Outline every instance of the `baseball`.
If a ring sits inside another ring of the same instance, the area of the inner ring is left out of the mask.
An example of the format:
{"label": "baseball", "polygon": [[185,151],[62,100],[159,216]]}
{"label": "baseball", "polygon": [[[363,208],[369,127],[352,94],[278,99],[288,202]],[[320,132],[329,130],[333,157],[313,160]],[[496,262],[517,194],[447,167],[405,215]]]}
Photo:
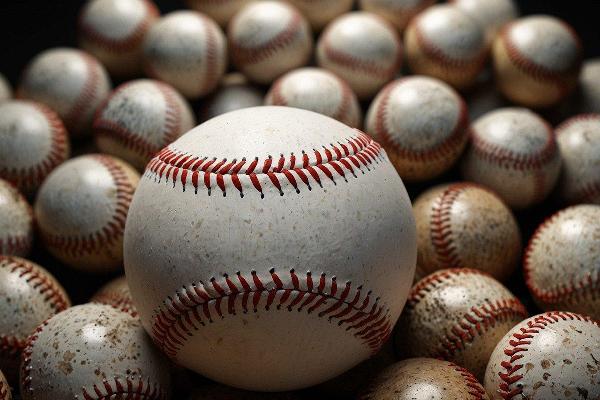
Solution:
{"label": "baseball", "polygon": [[227,50],[225,37],[219,26],[211,19],[200,13],[192,11],[177,11],[168,14],[163,17],[151,27],[144,41],[143,48],[143,64],[146,74],[155,79],[164,81],[171,85],[186,97],[193,99],[205,96],[216,88],[227,67]]}
{"label": "baseball", "polygon": [[13,95],[11,86],[10,84],[2,74],[0,74],[0,102],[2,102],[11,99]]}
{"label": "baseball", "polygon": [[15,185],[23,193],[29,196],[33,195],[46,177],[50,172],[69,157],[70,149],[67,132],[62,122],[54,111],[39,103],[16,100],[0,103],[0,178],[7,180]]}
{"label": "baseball", "polygon": [[573,397],[592,399],[600,398],[600,375],[598,371],[598,360],[600,360],[600,325],[588,317],[568,312],[555,311],[534,316],[518,324],[501,339],[493,352],[486,371],[484,387],[493,400],[512,399],[523,399],[538,400],[561,399]]}
{"label": "baseball", "polygon": [[530,240],[524,258],[524,271],[526,284],[536,303],[544,310],[565,310],[589,315],[596,320],[600,318],[600,249],[597,245],[600,234],[600,205],[578,205],[561,210],[550,217],[540,225]]}
{"label": "baseball", "polygon": [[398,322],[395,337],[395,345],[402,357],[429,357],[442,359],[453,362],[471,371],[479,380],[483,379],[489,358],[499,340],[514,326],[528,316],[524,306],[509,290],[492,277],[478,270],[463,268],[438,270],[418,282],[410,291],[406,305]]}
{"label": "baseball", "polygon": [[131,166],[120,160],[107,155],[95,154],[80,156],[64,163],[53,171],[41,186],[35,204],[35,216],[41,238],[46,247],[52,255],[71,267],[90,272],[109,272],[121,267],[123,258],[123,232],[128,209],[135,189],[139,180],[139,175]]}
{"label": "baseball", "polygon": [[92,56],[82,51],[68,48],[54,48],[41,53],[32,60],[25,70],[18,91],[18,96],[45,104],[56,112],[65,124],[70,134],[74,136],[81,136],[89,132],[96,109],[101,105],[108,95],[111,89],[111,83],[103,66]]}
{"label": "baseball", "polygon": [[430,7],[412,19],[405,31],[404,40],[408,65],[413,73],[431,76],[442,80],[459,89],[463,89],[472,85],[484,66],[487,56],[487,49],[483,30],[477,21],[468,14],[455,6],[447,4],[443,4]]}
{"label": "baseball", "polygon": [[4,374],[0,370],[0,400],[12,400],[11,389]]}
{"label": "baseball", "polygon": [[416,15],[428,7],[433,5],[437,1],[433,0],[359,0],[359,6],[362,10],[374,13],[382,17],[392,24],[401,32],[405,29],[410,20]]}
{"label": "baseball", "polygon": [[10,183],[0,178],[0,254],[20,256],[26,256],[31,250],[34,235],[33,216],[32,208],[20,192]]}
{"label": "baseball", "polygon": [[420,279],[433,272],[445,268],[470,267],[482,270],[499,280],[504,281],[510,277],[519,263],[521,254],[521,237],[519,228],[511,211],[496,194],[476,184],[463,182],[436,186],[421,194],[415,201],[413,207],[416,221],[418,252],[416,278]]}
{"label": "baseball", "polygon": [[269,84],[284,73],[307,64],[311,56],[313,48],[312,32],[305,18],[291,5],[275,1],[262,1],[248,4],[235,15],[229,24],[227,33],[232,60],[237,69],[251,80],[261,84]]}
{"label": "baseball", "polygon": [[562,166],[562,171],[558,186],[561,197],[569,203],[591,203],[600,204],[600,114],[582,114],[571,118],[560,125],[556,128],[556,137],[563,161]]}
{"label": "baseball", "polygon": [[98,59],[112,75],[122,77],[129,77],[141,73],[141,58],[142,46],[145,36],[152,25],[159,17],[159,11],[151,0],[91,0],[85,4],[80,14],[78,24],[78,34],[80,46]]}
{"label": "baseball", "polygon": [[360,100],[365,100],[372,97],[388,82],[395,78],[400,71],[402,55],[402,44],[393,26],[381,18],[373,14],[365,12],[353,12],[342,15],[330,23],[320,37],[318,42],[316,51],[317,63],[321,67],[329,70],[346,81],[354,91]]}
{"label": "baseball", "polygon": [[543,201],[553,188],[558,178],[561,165],[561,156],[551,126],[535,113],[523,108],[503,108],[488,113],[473,122],[471,132],[471,144],[464,157],[462,167],[463,177],[467,180],[479,183],[493,189],[513,209],[522,209]]}
{"label": "baseball", "polygon": [[597,83],[600,82],[600,58],[595,58],[586,61],[583,63],[578,85],[575,94],[566,105],[567,107],[574,106],[574,114],[583,113],[600,113],[600,85]]}
{"label": "baseball", "polygon": [[[416,255],[415,227],[409,198],[401,181],[379,144],[363,133],[323,115],[295,108],[267,106],[243,109],[216,117],[184,135],[157,155],[147,166],[130,208],[124,242],[126,276],[142,321],[157,345],[177,363],[218,382],[244,389],[267,391],[293,390],[320,383],[344,372],[379,350],[388,337],[404,303],[413,278]],[[248,369],[248,359],[261,366]]]}
{"label": "baseball", "polygon": [[137,311],[133,302],[129,288],[125,276],[121,276],[110,281],[99,289],[90,300],[90,303],[97,303],[109,305],[122,311],[129,313],[133,316],[137,316]]}
{"label": "baseball", "polygon": [[479,22],[484,29],[486,42],[488,45],[492,43],[497,34],[504,25],[518,17],[519,12],[514,0],[452,0],[451,3],[468,14]]}
{"label": "baseball", "polygon": [[295,6],[308,20],[313,30],[318,32],[330,22],[337,17],[352,10],[353,6],[354,0],[286,0]]}
{"label": "baseball", "polygon": [[98,148],[101,152],[116,156],[126,161],[139,170],[143,171],[146,165],[155,154],[164,147],[195,126],[195,117],[188,103],[174,88],[169,85],[158,81],[144,79],[126,82],[114,90],[105,104],[97,113],[93,126],[95,141]]}
{"label": "baseball", "polygon": [[469,371],[450,362],[428,358],[411,358],[399,362],[389,367],[380,374],[360,396],[360,400],[387,400],[391,399],[398,400],[431,399],[437,400],[450,399],[490,400],[483,387]]}
{"label": "baseball", "polygon": [[264,95],[262,91],[248,83],[246,78],[242,74],[236,73],[232,73],[227,75],[222,79],[220,87],[210,97],[206,99],[200,113],[202,120],[207,120],[222,114],[244,108],[253,107],[263,105],[263,101]]}
{"label": "baseball", "polygon": [[469,122],[467,108],[461,96],[447,84],[434,78],[422,76],[414,76],[400,79],[388,84],[376,97],[370,106],[366,120],[366,130],[382,144],[401,177],[409,181],[424,181],[438,176],[449,169],[457,160],[467,144]]}
{"label": "baseball", "polygon": [[0,370],[4,371],[10,381],[16,382],[21,353],[24,348],[27,337],[45,320],[69,307],[70,301],[64,289],[49,272],[37,264],[19,257],[5,256],[0,255]]}
{"label": "baseball", "polygon": [[233,16],[245,5],[253,0],[186,0],[187,5],[192,9],[207,15],[218,23],[221,27],[225,28]]}
{"label": "baseball", "polygon": [[86,304],[70,308],[54,316],[39,326],[29,338],[22,359],[20,381],[22,400],[89,399],[137,398],[165,400],[170,396],[170,380],[167,362],[153,345],[143,329],[139,320],[108,305]]}
{"label": "baseball", "polygon": [[310,67],[295,70],[279,78],[272,86],[265,99],[265,104],[270,105],[286,106],[310,110],[333,118],[351,127],[360,128],[362,117],[362,112],[356,96],[348,84],[329,71],[323,69]]}
{"label": "baseball", "polygon": [[529,107],[548,107],[557,103],[571,93],[577,84],[582,56],[582,49],[579,38],[573,29],[563,21],[551,16],[539,15],[519,19],[506,26],[493,42],[493,58],[497,84],[504,95],[513,102]]}

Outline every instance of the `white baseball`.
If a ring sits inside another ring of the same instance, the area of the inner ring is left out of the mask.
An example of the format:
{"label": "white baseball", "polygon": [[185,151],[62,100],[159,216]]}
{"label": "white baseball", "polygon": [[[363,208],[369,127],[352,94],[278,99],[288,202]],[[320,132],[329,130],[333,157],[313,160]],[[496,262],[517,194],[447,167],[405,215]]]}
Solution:
{"label": "white baseball", "polygon": [[121,267],[123,258],[123,232],[128,209],[140,175],[128,164],[111,156],[98,154],[81,156],[67,161],[53,171],[44,182],[39,190],[35,204],[35,215],[41,238],[49,252],[71,267],[90,272],[103,272],[112,271]]}
{"label": "white baseball", "polygon": [[10,183],[0,178],[0,254],[20,256],[26,256],[31,249],[32,245],[34,232],[33,223],[33,213],[31,207],[21,193]]}
{"label": "white baseball", "polygon": [[8,383],[6,378],[2,372],[1,370],[0,373],[0,400],[12,400],[12,397],[10,385]]}
{"label": "white baseball", "polygon": [[70,308],[54,316],[39,326],[29,338],[22,357],[20,386],[23,400],[90,399],[110,399],[129,398],[163,400],[170,398],[170,387],[169,364],[152,344],[137,318],[107,305],[95,304],[85,304]]}
{"label": "white baseball", "polygon": [[227,50],[225,37],[219,26],[211,19],[200,13],[192,11],[175,11],[164,16],[154,24],[146,36],[143,47],[143,59],[144,69],[147,75],[153,78],[164,81],[172,86],[188,98],[196,98],[204,96],[214,90],[227,67]]}
{"label": "white baseball", "polygon": [[352,127],[359,128],[362,122],[362,112],[356,96],[347,83],[329,71],[318,68],[308,67],[295,70],[286,74],[274,82],[265,99],[265,104],[294,107],[309,110],[331,117]]}
{"label": "white baseball", "polygon": [[575,107],[575,114],[580,113],[600,113],[600,58],[594,58],[584,62],[582,67],[577,90],[574,97],[567,106],[573,104]]}
{"label": "white baseball", "polygon": [[312,33],[306,19],[292,6],[286,3],[274,1],[251,2],[243,8],[234,16],[229,25],[227,33],[232,61],[238,69],[251,80],[261,84],[269,84],[284,73],[307,64],[312,54],[313,44]]}
{"label": "white baseball", "polygon": [[244,6],[254,0],[186,0],[187,5],[192,9],[207,15],[216,21],[221,27],[225,28],[233,16]]}
{"label": "white baseball", "polygon": [[342,15],[331,22],[320,36],[317,46],[316,58],[319,66],[329,70],[346,81],[362,101],[373,96],[388,82],[395,78],[400,71],[402,55],[402,44],[393,26],[378,16],[367,12],[353,12]]}
{"label": "white baseball", "polygon": [[401,32],[403,31],[411,19],[428,7],[435,4],[436,0],[359,0],[359,6],[362,10],[374,13],[384,18],[391,23]]}
{"label": "white baseball", "polygon": [[484,29],[487,44],[491,44],[497,34],[505,24],[515,19],[519,16],[519,11],[514,0],[452,0],[451,3],[465,12],[479,22]]}
{"label": "white baseball", "polygon": [[0,177],[16,185],[20,191],[27,195],[33,195],[46,177],[50,172],[69,157],[70,149],[67,131],[56,113],[42,104],[34,102],[14,100],[5,102],[0,104]]}
{"label": "white baseball", "polygon": [[331,21],[337,17],[352,10],[354,0],[286,0],[295,6],[308,20],[313,30],[318,32]]}
{"label": "white baseball", "polygon": [[195,126],[195,117],[187,101],[170,85],[158,81],[142,79],[128,82],[115,89],[105,104],[97,113],[93,126],[96,145],[101,152],[116,156],[126,161],[142,172],[149,160],[161,149]]}
{"label": "white baseball", "polygon": [[600,114],[582,114],[571,118],[564,122],[556,128],[556,137],[563,161],[561,176],[558,187],[561,197],[569,203],[589,203],[600,204]]}
{"label": "white baseball", "polygon": [[2,74],[0,74],[0,102],[2,102],[11,99],[13,96],[12,88],[10,84]]}
{"label": "white baseball", "polygon": [[65,124],[70,134],[74,136],[80,136],[89,132],[96,109],[101,105],[108,95],[111,89],[111,84],[105,69],[94,57],[82,51],[68,48],[54,48],[43,52],[36,56],[27,67],[24,73],[18,89],[18,96],[45,104],[55,111]]}
{"label": "white baseball", "polygon": [[410,181],[423,181],[438,176],[449,169],[457,160],[463,151],[468,140],[469,121],[466,105],[461,96],[452,88],[438,79],[422,76],[413,76],[392,81],[379,93],[369,107],[365,123],[367,131],[382,144],[401,177]]}
{"label": "white baseball", "polygon": [[484,66],[487,59],[487,49],[483,29],[477,21],[464,11],[450,4],[444,4],[431,7],[412,19],[405,32],[404,41],[406,48],[407,63],[414,74],[420,74],[432,76],[442,80],[457,88],[462,89],[472,85]]}
{"label": "white baseball", "polygon": [[129,313],[133,316],[137,316],[137,310],[133,302],[128,284],[125,276],[121,276],[110,281],[99,289],[90,300],[91,303],[95,303],[106,304],[125,312]]}
{"label": "white baseball", "polygon": [[462,171],[464,178],[491,188],[512,208],[521,209],[540,202],[547,197],[557,181],[561,165],[561,156],[551,126],[535,113],[523,108],[503,108],[486,114],[478,119],[472,124],[471,145],[467,151],[463,160]]}
{"label": "white baseball", "polygon": [[579,398],[595,399],[600,397],[600,375],[598,371],[598,360],[600,360],[600,327],[597,322],[587,317],[568,312],[554,311],[532,317],[518,324],[501,339],[494,351],[487,367],[484,385],[487,392],[493,400],[519,399],[540,400]]}
{"label": "white baseball", "polygon": [[0,369],[6,373],[9,380],[16,382],[21,353],[25,346],[27,338],[42,322],[69,307],[71,303],[64,289],[49,272],[37,264],[19,257],[5,256],[0,255]]}
{"label": "white baseball", "polygon": [[[413,277],[416,254],[415,228],[409,199],[401,181],[379,144],[363,133],[323,115],[300,109],[267,106],[243,109],[216,117],[187,133],[156,156],[148,166],[132,201],[125,234],[125,268],[132,295],[144,324],[160,348],[179,364],[214,380],[240,388],[265,391],[291,390],[320,383],[341,373],[380,350],[402,308]],[[248,368],[248,359],[260,364],[260,368]]]}
{"label": "white baseball", "polygon": [[253,107],[263,105],[264,94],[261,90],[249,84],[246,78],[240,73],[229,73],[222,80],[219,88],[214,92],[212,96],[206,99],[200,113],[201,120],[207,120],[224,113],[244,108]]}

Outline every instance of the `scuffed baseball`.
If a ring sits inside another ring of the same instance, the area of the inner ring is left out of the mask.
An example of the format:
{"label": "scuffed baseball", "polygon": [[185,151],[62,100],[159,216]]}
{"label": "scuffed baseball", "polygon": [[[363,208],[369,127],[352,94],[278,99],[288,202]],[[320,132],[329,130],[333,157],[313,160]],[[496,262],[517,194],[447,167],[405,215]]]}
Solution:
{"label": "scuffed baseball", "polygon": [[537,15],[519,19],[506,26],[496,38],[493,45],[493,58],[497,84],[502,93],[511,101],[528,107],[548,107],[554,105],[571,93],[577,84],[582,57],[582,49],[579,37],[571,27],[563,21],[551,16]]}
{"label": "scuffed baseball", "polygon": [[0,400],[12,400],[12,397],[10,385],[9,385],[5,376],[1,370],[0,372]]}
{"label": "scuffed baseball", "polygon": [[582,114],[571,118],[564,122],[556,128],[556,137],[563,161],[560,180],[557,186],[562,199],[569,203],[589,203],[600,204],[600,114]]}
{"label": "scuffed baseball", "polygon": [[31,207],[21,193],[10,183],[0,178],[0,254],[19,256],[27,256],[30,251],[32,246],[34,230],[33,225],[33,212]]}
{"label": "scuffed baseball", "polygon": [[164,81],[171,85],[186,97],[192,99],[198,98],[206,95],[214,90],[227,67],[227,49],[225,36],[218,25],[211,19],[200,13],[192,11],[175,11],[164,16],[152,26],[144,41],[143,48],[143,66],[147,75],[155,79]]}
{"label": "scuffed baseball", "polygon": [[107,305],[93,304],[85,304],[70,308],[56,315],[40,325],[29,338],[23,354],[20,388],[23,400],[142,398],[162,400],[170,397],[170,387],[169,364],[155,347],[143,329],[139,320],[126,313]]}
{"label": "scuffed baseball", "polygon": [[159,10],[151,0],[91,0],[86,3],[81,11],[78,22],[78,37],[80,46],[98,59],[106,68],[110,74],[119,77],[128,77],[139,74],[141,70],[141,57],[143,41],[152,24],[159,18]]}
{"label": "scuffed baseball", "polygon": [[[64,289],[49,272],[37,264],[22,258],[17,257],[0,255],[0,369],[6,373],[9,381],[16,382],[21,353],[25,346],[27,337],[45,320],[69,307],[71,302]],[[0,399],[4,398],[0,394]]]}
{"label": "scuffed baseball", "polygon": [[448,170],[457,160],[464,149],[468,139],[469,120],[466,106],[461,96],[452,88],[440,80],[422,76],[413,76],[391,82],[379,93],[371,104],[366,117],[366,130],[383,145],[390,159],[403,179],[410,181],[421,181],[431,179]]}
{"label": "scuffed baseball", "polygon": [[567,106],[574,105],[574,109],[573,114],[586,113],[600,113],[600,58],[588,59],[583,63],[580,76],[577,90]]}
{"label": "scuffed baseball", "polygon": [[600,325],[588,317],[568,312],[554,311],[532,317],[518,324],[502,338],[494,350],[487,368],[484,385],[487,392],[493,400],[517,399],[540,400],[580,398],[594,399],[600,397],[600,374],[598,370],[598,360],[600,360]]}
{"label": "scuffed baseball", "polygon": [[164,147],[195,126],[195,117],[187,101],[170,85],[158,81],[144,79],[126,82],[114,90],[105,104],[97,113],[93,127],[96,146],[100,151],[120,158],[142,171],[153,156]]}
{"label": "scuffed baseball", "polygon": [[207,120],[222,114],[244,108],[254,107],[263,105],[264,97],[263,92],[256,87],[250,84],[246,78],[241,73],[231,73],[224,76],[218,89],[208,98],[203,103],[200,113],[200,117],[202,121]]}
{"label": "scuffed baseball", "polygon": [[15,185],[23,193],[32,196],[50,172],[69,157],[70,149],[68,134],[62,122],[56,113],[42,104],[29,101],[14,100],[5,102],[0,104],[0,178],[7,180]]}
{"label": "scuffed baseball", "polygon": [[111,156],[100,154],[79,156],[64,163],[53,171],[44,182],[38,193],[35,205],[35,216],[42,241],[49,252],[67,265],[88,272],[106,272],[113,271],[121,267],[123,258],[123,232],[129,206],[140,176],[129,164]]}
{"label": "scuffed baseball", "polygon": [[354,0],[286,0],[295,6],[308,20],[313,30],[317,32],[327,25],[331,21],[337,17],[352,10],[353,6]]}
{"label": "scuffed baseball", "polygon": [[186,4],[192,9],[207,15],[218,23],[221,27],[226,28],[232,17],[242,8],[253,0],[186,0]]}
{"label": "scuffed baseball", "polygon": [[358,398],[362,400],[403,400],[426,399],[436,400],[459,399],[487,400],[489,399],[483,387],[469,371],[450,362],[428,358],[411,358],[399,362],[385,369]]}
{"label": "scuffed baseball", "polygon": [[329,70],[346,81],[354,91],[360,100],[365,100],[372,97],[388,82],[395,78],[400,71],[402,58],[402,44],[393,26],[377,15],[366,12],[351,12],[338,17],[329,24],[319,38],[316,54],[317,64],[321,67]]}
{"label": "scuffed baseball", "polygon": [[133,316],[137,316],[137,310],[133,302],[128,284],[127,283],[125,276],[121,276],[110,281],[99,289],[92,297],[90,300],[91,303],[95,303],[106,304],[125,312],[129,313]]}
{"label": "scuffed baseball", "polygon": [[450,361],[465,368],[474,374],[479,380],[483,380],[489,358],[499,340],[515,325],[528,316],[524,306],[513,294],[494,278],[476,269],[458,268],[437,271],[418,282],[411,290],[405,307],[397,324],[394,342],[401,358],[412,357],[427,357],[438,358]]}
{"label": "scuffed baseball", "polygon": [[463,158],[462,173],[464,178],[491,188],[513,209],[522,209],[543,201],[554,187],[559,175],[561,164],[561,158],[552,127],[537,114],[524,108],[503,108],[488,113],[473,122],[471,129],[471,143]]}
{"label": "scuffed baseball", "polygon": [[519,10],[514,0],[452,0],[451,3],[468,14],[480,23],[484,30],[487,44],[491,44],[495,38],[497,34],[505,24],[515,19],[519,16]]}
{"label": "scuffed baseball", "polygon": [[600,205],[590,205],[586,204],[566,208],[554,214],[541,224],[531,238],[524,257],[524,273],[527,286],[537,304],[544,310],[564,310],[588,315],[595,319],[600,319],[600,248],[597,243],[600,236]]}
{"label": "scuffed baseball", "polygon": [[304,16],[294,7],[286,3],[275,1],[250,2],[233,17],[228,27],[227,34],[232,60],[237,69],[252,81],[262,84],[269,84],[283,74],[289,71],[307,64],[312,54],[313,45],[312,32]]}
{"label": "scuffed baseball", "polygon": [[111,84],[107,72],[97,59],[85,52],[79,50],[67,48],[54,48],[41,53],[32,60],[25,70],[18,89],[18,96],[45,104],[57,113],[66,126],[69,133],[73,136],[81,136],[89,133],[96,110],[105,100],[111,89]]}
{"label": "scuffed baseball", "polygon": [[10,84],[4,76],[4,75],[0,74],[0,102],[2,102],[11,99],[13,96],[12,88]]}
{"label": "scuffed baseball", "polygon": [[487,56],[487,49],[483,29],[477,21],[468,14],[455,6],[446,4],[430,7],[412,19],[405,31],[404,40],[406,51],[407,63],[414,74],[428,75],[442,80],[459,89],[463,89],[472,85],[484,66]]}
{"label": "scuffed baseball", "polygon": [[416,15],[428,7],[433,5],[437,1],[433,0],[360,0],[359,5],[360,9],[379,15],[391,23],[401,32],[405,29],[410,20]]}
{"label": "scuffed baseball", "polygon": [[435,271],[446,268],[468,267],[484,271],[499,280],[504,281],[512,274],[518,264],[521,254],[521,237],[519,228],[511,211],[496,194],[476,184],[463,182],[436,186],[421,194],[415,201],[413,207],[416,221],[418,250],[416,279],[420,279]]}
{"label": "scuffed baseball", "polygon": [[309,110],[331,117],[352,127],[360,128],[362,117],[362,112],[356,96],[348,84],[329,71],[318,68],[308,67],[295,70],[286,74],[274,82],[265,99],[265,104],[294,107]]}
{"label": "scuffed baseball", "polygon": [[[409,199],[401,181],[379,144],[365,134],[321,114],[297,108],[266,106],[239,110],[216,117],[195,128],[161,151],[149,164],[135,194],[127,220],[124,245],[126,276],[139,314],[158,346],[179,364],[218,382],[248,390],[283,391],[312,386],[342,373],[380,350],[403,306],[413,277],[416,254],[414,223]],[[249,358],[261,364],[260,368],[247,368]],[[184,332],[182,340],[174,340],[174,330]]]}

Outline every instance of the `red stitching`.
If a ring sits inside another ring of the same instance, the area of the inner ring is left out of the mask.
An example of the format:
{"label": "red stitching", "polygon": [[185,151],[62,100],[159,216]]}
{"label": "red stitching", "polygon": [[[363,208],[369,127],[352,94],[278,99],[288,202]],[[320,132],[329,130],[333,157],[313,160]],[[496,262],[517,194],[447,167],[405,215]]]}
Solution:
{"label": "red stitching", "polygon": [[501,366],[506,372],[499,372],[498,375],[502,381],[499,385],[497,392],[503,399],[507,400],[512,399],[523,392],[523,388],[519,386],[512,388],[510,387],[523,378],[523,375],[517,373],[525,365],[516,363],[526,355],[521,354],[528,351],[528,345],[531,344],[531,339],[550,324],[562,321],[575,320],[589,322],[597,326],[600,325],[589,317],[567,312],[557,311],[542,314],[531,318],[527,323],[527,328],[523,327],[519,328],[519,333],[512,333],[512,337],[509,341],[509,347],[504,349],[504,354],[510,358],[501,362]]}
{"label": "red stitching", "polygon": [[124,398],[134,400],[164,400],[168,397],[158,383],[151,382],[149,378],[145,380],[139,376],[128,376],[122,380],[117,377],[110,379],[103,379],[101,384],[94,384],[93,389],[89,392],[84,386],[82,389],[82,395],[84,400],[110,400],[118,398]]}
{"label": "red stitching", "polygon": [[41,333],[47,325],[50,318],[48,318],[36,328],[34,332],[27,338],[22,354],[21,359],[21,370],[20,374],[21,384],[21,393],[22,395],[27,391],[31,393],[34,391],[31,386],[32,380],[31,372],[32,368],[31,364],[32,360],[31,358],[33,350],[33,346]]}
{"label": "red stitching", "polygon": [[568,119],[560,124],[555,128],[555,133],[556,137],[560,136],[561,134],[573,125],[579,122],[583,121],[596,120],[600,123],[600,113],[583,113],[585,114],[580,114],[572,117]]}
{"label": "red stitching", "polygon": [[459,373],[463,378],[466,384],[469,389],[469,393],[473,400],[484,400],[488,398],[486,394],[485,390],[473,374],[466,369],[459,366],[455,364],[450,362],[447,366],[453,367],[455,371]]}
{"label": "red stitching", "polygon": [[111,220],[107,221],[106,225],[95,232],[86,236],[66,236],[46,233],[42,231],[42,235],[48,246],[75,257],[86,254],[92,254],[103,251],[107,246],[111,246],[122,237],[126,218],[129,206],[133,197],[134,189],[125,171],[109,156],[100,154],[90,155],[94,159],[107,169],[112,178],[117,191],[115,206],[115,210]]}
{"label": "red stitching", "polygon": [[407,81],[407,78],[402,78],[398,80],[390,83],[382,90],[375,118],[375,129],[379,139],[386,147],[392,150],[401,158],[413,161],[424,163],[441,158],[445,158],[450,154],[456,151],[456,148],[467,142],[468,112],[467,107],[462,98],[456,96],[460,106],[459,116],[453,129],[451,134],[442,142],[431,149],[423,150],[415,150],[404,147],[392,138],[390,133],[386,126],[388,110],[388,104],[392,91],[398,86]]}
{"label": "red stitching", "polygon": [[225,158],[220,161],[213,157],[197,156],[176,150],[169,146],[162,150],[147,166],[146,173],[148,177],[153,176],[159,183],[164,176],[166,182],[172,181],[173,186],[180,180],[184,191],[190,179],[196,194],[200,185],[204,185],[210,196],[214,182],[226,197],[226,186],[233,185],[243,198],[244,194],[240,177],[244,176],[250,179],[253,188],[264,197],[262,186],[258,179],[258,175],[267,175],[272,185],[283,195],[280,178],[288,181],[294,188],[296,193],[300,193],[299,185],[303,184],[312,191],[311,180],[322,186],[321,179],[328,179],[337,184],[334,177],[340,177],[346,181],[348,172],[357,179],[357,170],[364,174],[363,167],[370,171],[370,165],[379,163],[383,156],[381,146],[366,134],[356,129],[357,136],[347,139],[346,143],[339,142],[328,147],[323,146],[322,150],[313,149],[313,156],[303,150],[298,158],[293,152],[289,157],[281,154],[278,160],[270,155],[262,161],[257,157],[250,162],[245,158],[229,160]]}
{"label": "red stitching", "polygon": [[131,298],[124,294],[115,292],[108,293],[101,293],[93,297],[93,301],[99,303],[109,305],[121,311],[125,312],[129,314],[133,317],[137,317],[138,313],[136,308]]}
{"label": "red stitching", "polygon": [[86,81],[85,82],[78,97],[68,113],[63,118],[67,126],[72,127],[77,126],[86,113],[85,111],[92,105],[97,98],[101,77],[101,67],[96,60],[86,53],[82,52],[78,53],[86,65],[87,73]]}
{"label": "red stitching", "polygon": [[215,31],[216,27],[214,26],[215,22],[201,14],[197,13],[206,29],[206,43],[207,47],[205,59],[206,61],[206,71],[203,75],[201,91],[202,93],[206,93],[213,89],[218,83],[218,79],[215,78],[218,74],[217,69],[218,60],[217,51],[218,53],[217,44],[217,34]]}
{"label": "red stitching", "polygon": [[391,333],[392,323],[387,306],[380,304],[380,297],[374,298],[371,291],[365,292],[362,286],[354,287],[350,281],[340,285],[335,276],[327,277],[324,272],[317,278],[308,271],[305,276],[296,273],[294,269],[289,270],[288,280],[284,281],[284,274],[278,274],[273,267],[269,270],[270,280],[264,282],[254,270],[250,275],[242,275],[239,271],[233,276],[224,274],[222,279],[211,278],[208,282],[192,283],[166,299],[160,307],[156,309],[152,329],[152,336],[156,344],[170,357],[175,358],[193,332],[208,324],[215,322],[214,318],[218,317],[217,321],[228,315],[234,315],[238,312],[247,313],[252,311],[257,312],[264,302],[264,309],[268,311],[272,308],[279,310],[315,312],[319,318],[325,318],[350,332],[375,354]]}
{"label": "red stitching", "polygon": [[10,237],[0,238],[0,252],[3,254],[11,254],[22,255],[28,253],[31,247],[31,243],[32,239],[30,236],[8,236]]}

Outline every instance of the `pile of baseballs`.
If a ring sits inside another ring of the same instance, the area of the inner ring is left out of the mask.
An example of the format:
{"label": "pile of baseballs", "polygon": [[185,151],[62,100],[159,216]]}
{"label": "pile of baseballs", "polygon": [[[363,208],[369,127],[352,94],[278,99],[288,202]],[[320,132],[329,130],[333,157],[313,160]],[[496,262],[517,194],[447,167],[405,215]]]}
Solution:
{"label": "pile of baseballs", "polygon": [[550,15],[521,15],[516,0],[454,0],[439,4],[431,0],[187,0],[187,8],[165,13],[151,0],[87,0],[81,7],[76,24],[79,48],[58,47],[42,51],[26,64],[14,86],[0,74],[0,400],[334,399],[527,399],[531,400],[600,399],[600,60],[583,60],[583,44],[569,23]]}

